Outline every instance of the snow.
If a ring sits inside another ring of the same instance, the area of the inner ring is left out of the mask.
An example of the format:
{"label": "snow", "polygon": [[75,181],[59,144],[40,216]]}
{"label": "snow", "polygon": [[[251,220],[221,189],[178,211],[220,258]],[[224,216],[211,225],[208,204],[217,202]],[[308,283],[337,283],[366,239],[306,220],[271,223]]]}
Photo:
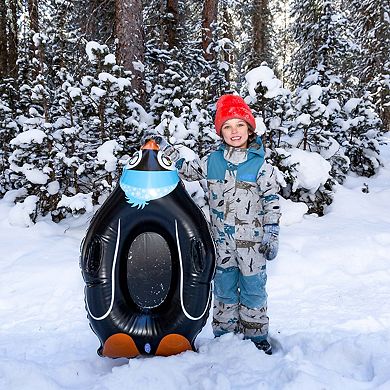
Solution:
{"label": "snow", "polygon": [[353,110],[355,110],[360,103],[361,103],[361,99],[359,98],[350,98],[345,104],[343,108],[347,113],[351,114]]}
{"label": "snow", "polygon": [[104,167],[107,172],[115,172],[117,165],[117,159],[114,154],[115,152],[119,150],[120,146],[116,140],[110,140],[105,142],[97,148],[97,159],[99,164],[104,164]]}
{"label": "snow", "polygon": [[32,39],[35,47],[39,47],[42,44],[46,43],[47,39],[47,36],[41,33],[34,33]]}
{"label": "snow", "polygon": [[323,91],[322,92],[322,87],[318,85],[313,85],[306,89],[301,91],[299,95],[301,95],[300,96],[301,105],[306,105],[309,101],[313,102],[318,101]]}
{"label": "snow", "polygon": [[124,88],[131,86],[131,81],[128,79],[120,77],[116,81],[119,87],[119,90],[122,91],[124,90]]}
{"label": "snow", "polygon": [[302,113],[304,114],[300,114],[295,120],[296,125],[297,125],[301,124],[305,126],[309,126],[311,122],[311,118],[310,114],[308,114]]}
{"label": "snow", "polygon": [[5,112],[12,112],[12,110],[7,106],[6,106],[0,102],[0,110],[4,111]]}
{"label": "snow", "polygon": [[255,116],[256,130],[256,134],[261,135],[265,134],[267,131],[267,130],[266,126],[262,117]]}
{"label": "snow", "polygon": [[75,99],[76,97],[80,97],[82,96],[82,92],[80,88],[76,87],[69,87],[67,90],[71,99]]}
{"label": "snow", "polygon": [[171,144],[175,144],[176,140],[185,139],[188,134],[188,130],[185,126],[181,120],[174,115],[171,116],[171,117],[163,119],[160,124],[155,127],[156,134],[165,134],[164,129],[168,128],[170,136],[168,140]]}
{"label": "snow", "polygon": [[106,93],[106,91],[104,89],[94,86],[91,89],[91,96],[97,96],[95,97],[99,98],[103,97]]}
{"label": "snow", "polygon": [[383,17],[386,22],[390,24],[390,17],[389,13],[385,11]]}
{"label": "snow", "polygon": [[280,197],[280,207],[282,213],[280,223],[283,226],[289,226],[297,223],[302,222],[303,219],[308,210],[308,206],[302,202],[294,202],[288,199],[284,199],[283,197]]}
{"label": "snow", "polygon": [[25,165],[27,164],[24,164],[20,171],[23,172],[23,173],[28,181],[34,184],[46,184],[50,177],[46,174],[40,170],[35,168],[26,168]]}
{"label": "snow", "polygon": [[291,173],[294,177],[294,181],[292,189],[294,192],[298,188],[305,188],[314,194],[323,183],[324,185],[330,177],[329,174],[331,167],[330,163],[318,153],[301,150],[296,148],[286,151],[280,148],[278,148],[279,153],[289,156],[284,161],[287,166],[290,166],[296,163],[295,170]]}
{"label": "snow", "polygon": [[[333,203],[324,217],[305,216],[299,206],[282,200],[283,215],[278,259],[268,264],[268,304],[270,320],[270,336],[277,350],[271,357],[256,349],[252,343],[230,334],[213,340],[210,319],[197,339],[198,353],[186,352],[177,356],[111,360],[96,356],[98,340],[89,327],[84,306],[84,285],[78,265],[79,246],[92,215],[88,212],[77,219],[66,219],[55,225],[47,216],[28,228],[11,225],[15,212],[12,200],[18,193],[10,194],[0,202],[0,316],[0,388],[9,390],[30,389],[50,390],[187,389],[319,389],[390,389],[389,353],[390,335],[390,205],[390,149],[382,146],[383,167],[373,178],[348,177],[344,186],[338,186]],[[20,210],[20,218],[34,208],[34,199],[29,197],[24,211]],[[361,191],[368,186],[368,192]]]}
{"label": "snow", "polygon": [[183,105],[183,103],[179,100],[181,99],[175,98],[172,102],[173,106],[176,107],[182,107]]}
{"label": "snow", "polygon": [[327,160],[328,160],[337,153],[340,149],[340,145],[333,137],[329,137],[328,140],[330,143],[330,145],[328,149],[323,148],[321,151],[321,155]]}
{"label": "snow", "polygon": [[118,79],[111,74],[107,72],[101,72],[98,77],[100,81],[105,82],[116,83]]}
{"label": "snow", "polygon": [[86,52],[90,62],[93,63],[97,61],[97,58],[96,53],[104,53],[109,48],[105,45],[102,45],[97,42],[93,41],[91,41],[86,44]]}
{"label": "snow", "polygon": [[34,142],[34,143],[41,144],[46,137],[46,135],[42,130],[36,129],[30,129],[19,134],[13,139],[10,141],[11,145],[20,146],[18,145],[25,144],[30,144]]}
{"label": "snow", "polygon": [[20,202],[14,205],[14,206],[9,212],[8,218],[9,224],[14,226],[29,227],[33,225],[31,218],[31,214],[32,216],[35,212],[36,208],[36,204],[39,199],[36,195],[31,195],[26,197],[23,202]]}
{"label": "snow", "polygon": [[329,99],[329,101],[327,107],[328,112],[332,114],[335,113],[337,113],[341,111],[341,108],[339,103],[337,99]]}
{"label": "snow", "polygon": [[104,65],[115,65],[116,63],[116,59],[114,54],[108,54],[107,56],[106,54],[104,61]]}
{"label": "snow", "polygon": [[60,189],[60,183],[56,180],[47,184],[47,191],[50,195],[54,195],[58,193]]}
{"label": "snow", "polygon": [[85,87],[89,87],[93,82],[93,77],[91,76],[84,76],[82,79],[82,85]]}
{"label": "snow", "polygon": [[63,207],[72,211],[72,213],[76,213],[81,210],[85,210],[87,212],[92,212],[93,210],[92,197],[92,193],[84,194],[79,192],[77,195],[71,196],[62,195],[61,199],[56,207]]}
{"label": "snow", "polygon": [[272,69],[266,66],[260,66],[251,70],[246,74],[245,78],[248,84],[248,90],[249,94],[254,101],[256,101],[256,88],[260,85],[266,88],[267,91],[264,95],[265,97],[270,99],[283,94],[282,84],[280,80],[276,78]]}
{"label": "snow", "polygon": [[50,178],[46,173],[39,169],[33,167],[33,165],[24,163],[23,166],[19,166],[13,163],[11,163],[11,167],[15,172],[19,172],[23,174],[30,183],[37,184],[41,184],[43,185],[47,183]]}
{"label": "snow", "polygon": [[218,66],[219,69],[223,71],[228,72],[230,67],[228,63],[224,61],[221,61]]}
{"label": "snow", "polygon": [[132,62],[134,70],[141,72],[144,72],[145,68],[144,64],[140,61],[134,61]]}

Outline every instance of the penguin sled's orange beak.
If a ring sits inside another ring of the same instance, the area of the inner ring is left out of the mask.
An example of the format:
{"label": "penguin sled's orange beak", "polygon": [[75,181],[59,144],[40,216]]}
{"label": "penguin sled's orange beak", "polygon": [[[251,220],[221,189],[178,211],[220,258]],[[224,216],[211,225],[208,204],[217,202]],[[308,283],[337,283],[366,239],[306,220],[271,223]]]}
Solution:
{"label": "penguin sled's orange beak", "polygon": [[154,150],[158,151],[160,149],[158,144],[152,139],[150,140],[149,140],[140,148],[143,150]]}

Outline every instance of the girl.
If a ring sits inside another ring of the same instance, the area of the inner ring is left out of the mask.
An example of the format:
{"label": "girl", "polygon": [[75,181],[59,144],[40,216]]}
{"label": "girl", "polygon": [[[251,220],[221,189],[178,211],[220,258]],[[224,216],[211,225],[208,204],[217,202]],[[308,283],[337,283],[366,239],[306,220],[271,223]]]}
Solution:
{"label": "girl", "polygon": [[[264,149],[260,137],[256,137],[254,130],[256,126],[255,120],[249,107],[241,97],[233,95],[224,95],[218,100],[215,121],[215,132],[222,137],[223,142],[220,147],[202,160],[186,161],[182,159],[178,160],[176,165],[182,178],[189,181],[207,179],[211,228],[215,240],[217,255],[217,264],[214,282],[213,332],[216,337],[228,332],[243,333],[245,339],[251,339],[259,349],[263,350],[268,354],[272,354],[272,347],[267,339],[269,319],[267,315],[266,270],[266,260],[272,260],[277,256],[280,211],[279,207],[278,188],[273,167],[264,161]],[[175,161],[178,156],[178,152],[169,147],[165,152]]]}

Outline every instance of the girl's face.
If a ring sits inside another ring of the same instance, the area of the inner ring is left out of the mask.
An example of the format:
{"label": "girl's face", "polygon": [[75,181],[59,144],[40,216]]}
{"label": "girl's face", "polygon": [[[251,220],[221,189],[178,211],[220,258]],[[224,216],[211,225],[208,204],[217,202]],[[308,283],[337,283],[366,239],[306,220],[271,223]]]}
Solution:
{"label": "girl's face", "polygon": [[233,118],[228,120],[222,125],[221,132],[222,137],[226,144],[233,147],[238,148],[247,148],[248,144],[249,130],[248,124],[244,120],[240,119]]}

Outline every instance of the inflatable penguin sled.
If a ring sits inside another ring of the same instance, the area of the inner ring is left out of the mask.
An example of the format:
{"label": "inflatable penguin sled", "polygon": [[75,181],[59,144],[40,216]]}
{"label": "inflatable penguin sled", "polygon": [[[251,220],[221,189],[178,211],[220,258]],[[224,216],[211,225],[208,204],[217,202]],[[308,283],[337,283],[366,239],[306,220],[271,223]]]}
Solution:
{"label": "inflatable penguin sled", "polygon": [[113,358],[122,357],[130,358],[141,354],[166,356],[194,349],[194,341],[207,320],[210,304],[212,280],[215,268],[215,249],[204,215],[185,190],[174,165],[153,140],[149,140],[142,148],[131,157],[123,171],[119,184],[93,218],[82,244],[80,263],[85,284],[85,300],[88,318],[92,329],[100,341],[99,355]]}

